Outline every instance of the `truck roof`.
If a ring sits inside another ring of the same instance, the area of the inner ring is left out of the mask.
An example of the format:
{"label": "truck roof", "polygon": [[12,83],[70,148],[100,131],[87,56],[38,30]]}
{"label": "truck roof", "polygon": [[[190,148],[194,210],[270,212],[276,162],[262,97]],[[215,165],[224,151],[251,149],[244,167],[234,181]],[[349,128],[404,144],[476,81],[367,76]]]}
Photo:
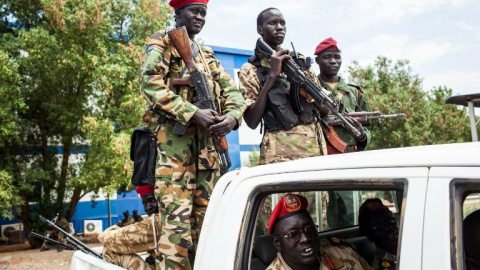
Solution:
{"label": "truck roof", "polygon": [[380,168],[390,167],[390,168],[413,167],[480,167],[480,142],[471,142],[469,143],[460,143],[397,148],[367,151],[336,155],[314,157],[280,163],[272,164],[245,169],[241,169],[241,174],[247,174],[247,177],[253,177],[257,175],[276,174],[284,172],[311,171],[338,169]]}

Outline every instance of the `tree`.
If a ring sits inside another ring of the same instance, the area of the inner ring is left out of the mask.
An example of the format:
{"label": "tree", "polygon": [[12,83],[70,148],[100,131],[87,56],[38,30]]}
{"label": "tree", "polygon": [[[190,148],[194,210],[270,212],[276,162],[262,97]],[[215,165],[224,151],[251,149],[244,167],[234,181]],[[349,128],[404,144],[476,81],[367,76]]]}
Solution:
{"label": "tree", "polygon": [[[13,196],[18,196],[23,200],[17,215],[27,230],[31,230],[39,213],[50,218],[56,213],[66,214],[69,221],[78,202],[83,195],[106,185],[114,186],[128,183],[128,151],[116,151],[126,148],[129,143],[128,139],[134,127],[140,125],[141,111],[143,104],[139,89],[138,72],[141,60],[141,51],[146,38],[156,30],[164,28],[168,25],[172,14],[165,0],[23,0],[17,1],[5,0],[1,7],[3,19],[13,18],[17,29],[9,28],[2,33],[0,44],[18,68],[17,72],[21,87],[20,96],[27,106],[25,111],[17,110],[21,133],[17,144],[2,148],[12,149],[13,153],[7,160],[7,169],[15,179]],[[80,145],[86,145],[87,154],[74,163],[72,153],[78,151]],[[29,239],[31,246],[38,246],[34,239]],[[29,207],[32,203],[39,207],[33,210]],[[61,152],[56,151],[57,144],[61,146]]]}
{"label": "tree", "polygon": [[350,82],[361,85],[371,111],[379,110],[383,113],[396,113],[398,108],[408,116],[406,118],[384,121],[380,123],[372,121],[370,129],[372,134],[372,139],[368,149],[377,149],[448,143],[469,141],[469,124],[465,108],[459,108],[454,105],[446,105],[445,100],[452,95],[452,90],[446,87],[435,87],[429,92],[422,90],[422,79],[412,71],[407,60],[400,60],[395,63],[384,57],[378,57],[373,66],[361,67],[356,61],[349,68]]}

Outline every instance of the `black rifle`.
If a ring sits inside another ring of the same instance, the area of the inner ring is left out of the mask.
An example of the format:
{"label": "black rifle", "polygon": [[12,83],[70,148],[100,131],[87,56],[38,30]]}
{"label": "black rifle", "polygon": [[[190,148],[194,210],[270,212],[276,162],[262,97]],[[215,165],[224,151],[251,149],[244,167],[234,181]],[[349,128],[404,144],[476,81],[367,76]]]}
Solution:
{"label": "black rifle", "polygon": [[[185,27],[181,27],[168,32],[168,35],[174,46],[185,63],[190,74],[190,79],[175,79],[172,81],[173,85],[189,85],[194,87],[196,94],[194,101],[194,105],[201,109],[210,109],[217,111],[212,95],[206,75],[198,70],[194,62],[193,54],[188,37],[188,35]],[[231,165],[231,162],[228,151],[228,145],[225,136],[218,138],[215,136],[211,136],[216,150],[219,156],[220,172],[222,175],[226,173]],[[175,125],[174,132],[181,135],[181,132],[179,132],[182,128],[177,128],[181,125]],[[183,128],[183,133],[186,131],[186,125]]]}
{"label": "black rifle", "polygon": [[49,248],[61,249],[68,250],[75,250],[77,249],[72,246],[67,245],[59,241],[49,238],[49,235],[45,236],[38,234],[32,231],[31,234],[33,236],[44,240],[42,247]]}
{"label": "black rifle", "polygon": [[[320,105],[325,104],[332,113],[339,118],[342,123],[347,131],[357,138],[361,135],[359,131],[354,127],[344,118],[342,114],[337,111],[338,104],[335,102],[322,91],[321,87],[316,84],[309,76],[306,76],[299,66],[295,62],[293,59],[286,59],[282,61],[282,68],[283,72],[287,75],[287,79],[292,83],[299,85],[314,99],[316,103]],[[265,43],[261,37],[257,41],[257,47],[265,54],[269,56],[273,55],[273,51],[268,44]]]}
{"label": "black rifle", "polygon": [[[383,114],[379,111],[374,111],[372,112],[357,112],[347,113],[341,114],[344,116],[353,118],[357,120],[361,123],[365,123],[373,119],[377,119],[380,121],[384,119],[397,118],[401,118],[406,116],[406,114],[402,113],[385,115]],[[334,115],[329,115],[322,118],[322,120],[328,125],[340,125],[342,124],[341,120]]]}
{"label": "black rifle", "polygon": [[102,255],[96,252],[83,243],[77,239],[72,235],[68,233],[58,226],[53,222],[47,219],[41,215],[39,215],[39,218],[48,225],[54,229],[56,229],[58,232],[64,234],[67,239],[66,241],[72,246],[69,246],[58,241],[56,241],[47,237],[45,237],[33,232],[31,233],[33,236],[38,237],[44,240],[48,241],[57,245],[64,249],[73,250],[81,250],[86,253],[94,256],[100,259],[103,259]]}

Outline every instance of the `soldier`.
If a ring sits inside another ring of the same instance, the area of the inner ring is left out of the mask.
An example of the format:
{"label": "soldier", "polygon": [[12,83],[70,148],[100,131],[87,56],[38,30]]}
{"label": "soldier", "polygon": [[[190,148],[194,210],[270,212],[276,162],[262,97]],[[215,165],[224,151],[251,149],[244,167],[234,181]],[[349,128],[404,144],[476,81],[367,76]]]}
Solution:
{"label": "soldier", "polygon": [[[192,102],[195,92],[189,85],[174,87],[172,83],[174,78],[188,77],[184,63],[165,31],[157,31],[146,42],[141,81],[142,93],[151,108],[144,119],[152,130],[157,133],[157,164],[155,172],[156,182],[155,186],[149,185],[138,186],[136,190],[141,195],[147,214],[152,215],[159,210],[146,210],[157,201],[160,211],[159,224],[162,231],[158,246],[158,250],[161,255],[157,257],[161,269],[192,269],[194,255],[205,213],[213,189],[220,176],[218,156],[210,136],[223,136],[238,128],[245,105],[244,99],[230,76],[215,57],[211,48],[195,43],[194,38],[204,27],[208,0],[172,0],[168,3],[175,9],[175,17],[176,27],[185,26],[192,44],[196,67],[207,76],[218,111],[197,108]],[[182,137],[174,133],[176,122],[189,126]],[[124,253],[115,243],[114,238],[108,247],[120,253]],[[146,223],[145,219],[140,222],[124,228]],[[155,237],[146,245],[152,247]]]}
{"label": "soldier", "polygon": [[[314,53],[316,55],[315,60],[321,70],[318,76],[321,86],[331,92],[333,97],[339,101],[340,106],[338,110],[341,113],[345,113],[361,111],[368,111],[368,107],[360,87],[346,83],[345,80],[338,75],[342,62],[340,50],[337,43],[333,38],[329,37],[318,44]],[[346,118],[360,133],[360,137],[355,137],[340,125],[336,126],[324,127],[324,131],[327,135],[327,143],[328,155],[335,154],[359,151],[363,151],[368,145],[370,138],[370,133],[358,120],[347,117]],[[345,227],[354,225],[355,213],[351,212],[345,212],[353,209],[354,201],[354,197],[351,192],[343,192],[328,192],[327,220],[330,229]],[[332,113],[327,111],[322,111],[322,114]],[[347,211],[340,211],[343,207]]]}
{"label": "soldier", "polygon": [[397,219],[389,209],[384,205],[380,199],[376,198],[372,199],[368,199],[360,206],[358,220],[360,231],[371,241],[376,244],[377,250],[374,259],[371,264],[374,269],[385,270],[391,269],[392,270],[396,269],[397,261],[396,257],[398,240],[398,232],[399,232]]}
{"label": "soldier", "polygon": [[273,211],[269,221],[268,229],[269,233],[273,235],[274,244],[277,249],[277,256],[272,263],[268,266],[267,270],[308,269],[318,269],[322,270],[333,269],[371,269],[367,262],[355,251],[353,246],[344,240],[334,237],[319,240],[317,228],[311,216],[307,210],[308,202],[306,198],[300,195],[286,194],[281,198]]}
{"label": "soldier", "polygon": [[[244,120],[250,128],[255,129],[263,118],[264,126],[264,134],[260,149],[260,164],[265,164],[286,161],[306,157],[322,155],[326,154],[325,142],[320,127],[317,123],[316,118],[317,111],[311,101],[301,96],[299,104],[294,104],[290,98],[290,90],[291,86],[282,70],[282,60],[292,58],[287,50],[280,47],[284,40],[286,32],[286,22],[281,12],[275,8],[268,8],[260,13],[257,18],[257,32],[263,39],[275,52],[270,58],[260,52],[258,48],[255,49],[255,56],[242,66],[239,73],[240,87],[247,103],[247,108],[244,115]],[[316,79],[311,67],[308,72]],[[301,113],[297,110],[298,106],[302,107]],[[305,65],[309,63],[303,58]]]}
{"label": "soldier", "polygon": [[143,220],[142,216],[138,214],[137,210],[133,210],[133,217],[135,222],[138,222]]}
{"label": "soldier", "polygon": [[129,216],[129,212],[128,211],[124,211],[123,213],[124,217],[125,218],[115,224],[116,225],[120,227],[124,227],[129,225],[135,223],[135,219],[134,218]]}
{"label": "soldier", "polygon": [[[329,37],[318,44],[314,53],[316,55],[315,60],[321,70],[318,76],[321,86],[331,92],[334,98],[340,101],[339,113],[347,113],[361,111],[368,111],[368,106],[362,94],[360,87],[346,83],[338,74],[342,62],[341,57],[341,52],[336,42],[333,38]],[[337,136],[327,136],[327,147],[329,155],[349,152],[362,151],[366,148],[370,139],[370,134],[368,130],[362,126],[360,122],[355,119],[347,117],[347,120],[360,132],[360,136],[356,137],[352,135],[345,129],[341,126],[334,126],[332,131],[338,135],[338,139],[348,146],[344,149],[339,149],[335,148],[336,144],[330,142]]]}

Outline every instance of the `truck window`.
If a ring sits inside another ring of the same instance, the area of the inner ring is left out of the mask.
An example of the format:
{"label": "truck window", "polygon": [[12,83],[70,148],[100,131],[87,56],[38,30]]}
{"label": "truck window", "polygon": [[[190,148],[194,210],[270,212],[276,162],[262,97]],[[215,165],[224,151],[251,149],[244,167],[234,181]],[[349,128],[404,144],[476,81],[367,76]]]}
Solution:
{"label": "truck window", "polygon": [[[319,228],[319,232],[339,229],[351,227],[358,225],[358,212],[359,208],[366,199],[375,198],[379,198],[397,217],[399,213],[399,207],[397,194],[400,191],[394,190],[332,190],[328,191],[292,192],[306,197],[309,203],[308,210],[315,222]],[[268,221],[271,213],[278,201],[285,193],[277,193],[265,197],[260,209],[256,229],[256,235],[262,235],[267,234]]]}
{"label": "truck window", "polygon": [[[302,195],[307,198],[309,204],[307,209],[317,226],[320,238],[337,237],[348,241],[357,247],[358,253],[369,263],[373,261],[376,251],[375,244],[369,240],[360,232],[358,224],[359,207],[368,199],[378,198],[393,213],[397,220],[400,220],[400,212],[402,205],[403,194],[402,187],[398,186],[391,186],[390,189],[373,189],[375,188],[348,190],[342,189],[335,190],[297,191],[287,192]],[[273,260],[276,256],[276,250],[271,237],[267,231],[269,218],[278,201],[286,192],[279,192],[264,195],[258,208],[257,219],[254,228],[253,250],[251,252],[250,269],[265,269]]]}

